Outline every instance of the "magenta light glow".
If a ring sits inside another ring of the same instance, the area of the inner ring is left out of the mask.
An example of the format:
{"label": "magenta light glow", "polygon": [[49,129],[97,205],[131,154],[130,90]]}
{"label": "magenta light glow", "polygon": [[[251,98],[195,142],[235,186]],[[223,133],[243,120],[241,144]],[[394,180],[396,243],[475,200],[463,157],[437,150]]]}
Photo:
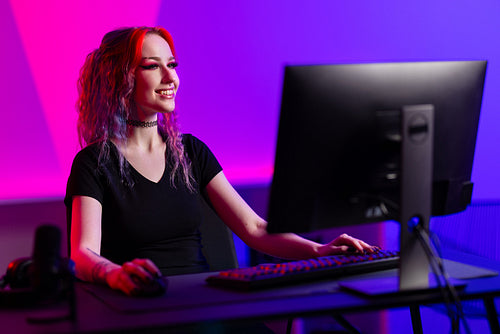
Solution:
{"label": "magenta light glow", "polygon": [[2,156],[9,162],[0,167],[0,199],[27,197],[59,196],[64,194],[66,181],[73,157],[79,148],[76,130],[77,114],[74,107],[76,100],[76,82],[79,70],[88,52],[97,47],[104,33],[117,27],[131,25],[155,25],[160,5],[160,0],[148,1],[147,6],[138,6],[137,1],[129,0],[120,1],[96,0],[74,2],[61,0],[43,1],[32,1],[12,0],[1,2],[0,9],[2,16],[2,30],[10,32],[1,38],[5,45],[12,45],[10,52],[3,52],[0,59],[7,70],[0,82],[2,89],[1,95],[11,123],[18,125],[0,134]]}
{"label": "magenta light glow", "polygon": [[[79,148],[76,135],[76,79],[85,56],[98,45],[105,32],[121,26],[138,25],[162,25],[173,34],[179,62],[180,89],[177,103],[182,130],[196,135],[211,147],[233,184],[266,183],[271,179],[279,111],[283,66],[287,64],[308,64],[357,62],[486,59],[489,63],[473,178],[476,185],[474,198],[500,198],[500,147],[499,116],[500,95],[496,93],[500,87],[500,46],[495,35],[500,29],[500,2],[495,0],[467,1],[424,0],[410,3],[394,0],[354,2],[322,0],[306,3],[297,0],[287,1],[174,1],[161,0],[138,2],[133,0],[47,1],[11,0],[0,2],[0,35],[4,47],[0,57],[4,70],[0,79],[0,93],[4,125],[0,135],[0,152],[3,162],[0,167],[0,199],[63,196],[72,159]],[[306,158],[308,152],[297,152]]]}

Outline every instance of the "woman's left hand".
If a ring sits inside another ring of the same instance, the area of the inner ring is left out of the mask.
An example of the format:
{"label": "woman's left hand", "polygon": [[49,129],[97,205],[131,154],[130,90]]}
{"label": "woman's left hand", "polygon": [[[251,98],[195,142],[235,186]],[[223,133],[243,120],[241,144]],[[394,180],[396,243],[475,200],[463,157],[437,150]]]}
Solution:
{"label": "woman's left hand", "polygon": [[369,245],[369,244],[361,240],[344,233],[339,236],[327,244],[323,245],[318,249],[320,256],[324,256],[340,254],[367,253],[373,253],[379,250],[380,248],[376,246]]}

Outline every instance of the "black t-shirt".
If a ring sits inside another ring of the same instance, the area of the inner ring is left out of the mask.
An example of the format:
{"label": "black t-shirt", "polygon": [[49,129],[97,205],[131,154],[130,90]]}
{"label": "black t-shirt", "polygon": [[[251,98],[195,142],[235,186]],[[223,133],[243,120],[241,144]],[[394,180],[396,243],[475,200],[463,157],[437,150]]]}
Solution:
{"label": "black t-shirt", "polygon": [[102,226],[101,255],[118,264],[137,258],[149,258],[157,265],[164,275],[170,275],[199,272],[207,270],[207,264],[201,252],[201,245],[199,227],[203,220],[201,205],[202,198],[200,194],[213,177],[223,169],[207,146],[194,136],[185,134],[182,139],[187,155],[191,161],[196,190],[195,194],[191,192],[182,184],[171,185],[168,166],[158,184],[153,182],[143,176],[125,161],[133,183],[132,187],[122,180],[119,169],[119,157],[117,148],[110,142],[110,152],[108,160],[98,165],[99,148],[97,144],[90,145],[80,151],[75,157],[68,182],[65,200],[66,207],[71,210],[73,196],[79,195],[93,197],[102,204]]}

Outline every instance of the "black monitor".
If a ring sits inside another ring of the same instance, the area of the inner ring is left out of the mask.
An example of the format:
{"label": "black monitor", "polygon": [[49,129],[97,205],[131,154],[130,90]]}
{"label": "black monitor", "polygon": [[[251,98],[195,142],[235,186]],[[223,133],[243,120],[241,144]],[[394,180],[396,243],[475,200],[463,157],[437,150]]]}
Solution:
{"label": "black monitor", "polygon": [[[471,175],[486,69],[486,61],[443,61],[439,62],[417,62],[290,66],[285,69],[275,162],[268,212],[268,231],[272,233],[285,232],[305,232],[338,226],[393,220],[402,222],[400,251],[401,263],[408,263],[408,276],[416,277],[422,266],[428,268],[428,264],[406,223],[421,224],[426,230],[431,216],[451,214],[464,210],[471,201],[472,191]],[[417,282],[412,278],[407,287],[426,285],[427,273],[421,274],[423,282]]]}

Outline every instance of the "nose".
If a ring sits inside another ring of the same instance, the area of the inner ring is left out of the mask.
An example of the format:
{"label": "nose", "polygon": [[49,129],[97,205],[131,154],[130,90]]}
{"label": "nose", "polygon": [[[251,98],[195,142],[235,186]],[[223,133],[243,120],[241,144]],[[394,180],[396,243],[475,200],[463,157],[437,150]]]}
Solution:
{"label": "nose", "polygon": [[167,67],[166,66],[163,70],[162,82],[165,83],[167,83],[174,82],[177,76],[177,75],[174,69],[171,69]]}

